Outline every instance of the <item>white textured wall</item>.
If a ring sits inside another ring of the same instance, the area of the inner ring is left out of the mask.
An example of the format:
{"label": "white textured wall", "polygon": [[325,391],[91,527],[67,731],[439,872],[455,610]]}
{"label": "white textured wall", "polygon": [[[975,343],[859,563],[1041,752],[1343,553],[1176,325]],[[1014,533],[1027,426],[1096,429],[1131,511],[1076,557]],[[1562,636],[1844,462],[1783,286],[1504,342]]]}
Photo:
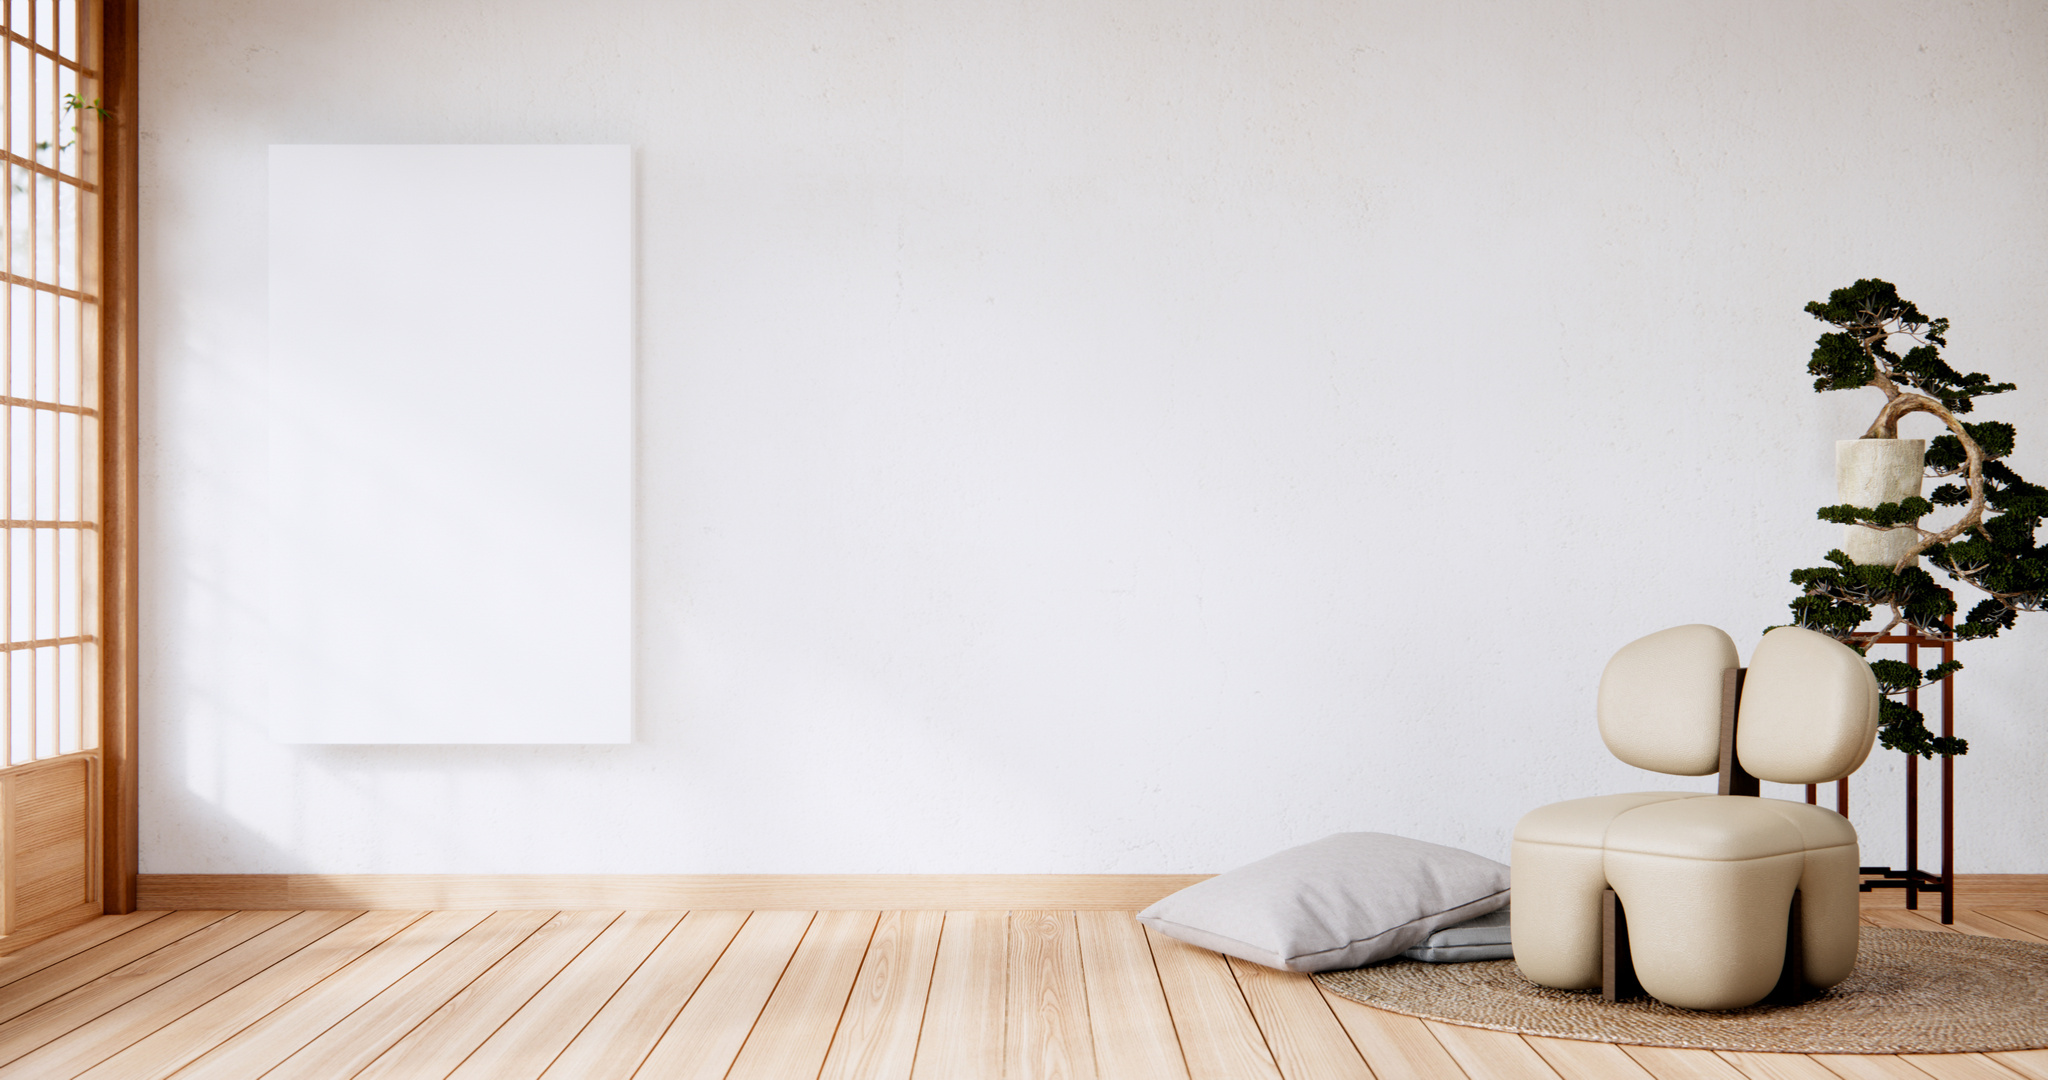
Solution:
{"label": "white textured wall", "polygon": [[[1876,393],[1813,395],[1802,367],[1818,328],[1801,304],[1869,274],[1955,321],[1952,359],[2023,385],[1981,413],[2022,424],[2021,468],[2048,478],[2048,358],[2037,329],[2048,255],[2048,10],[2020,3],[1750,3],[822,2],[164,0],[144,5],[145,872],[1152,872],[1217,870],[1340,829],[1392,830],[1502,856],[1515,817],[1546,800],[1662,784],[1607,757],[1590,713],[1599,667],[1618,644],[1679,621],[1724,625],[1747,651],[1792,595],[1784,576],[1837,542],[1811,511],[1831,498],[1833,440],[1861,433]],[[637,742],[623,747],[288,747],[264,736],[257,628],[264,505],[264,160],[269,142],[627,142],[637,147],[641,202]],[[1962,870],[2048,871],[2048,616],[1963,655]],[[1857,780],[1869,859],[1896,861],[1896,754]]]}

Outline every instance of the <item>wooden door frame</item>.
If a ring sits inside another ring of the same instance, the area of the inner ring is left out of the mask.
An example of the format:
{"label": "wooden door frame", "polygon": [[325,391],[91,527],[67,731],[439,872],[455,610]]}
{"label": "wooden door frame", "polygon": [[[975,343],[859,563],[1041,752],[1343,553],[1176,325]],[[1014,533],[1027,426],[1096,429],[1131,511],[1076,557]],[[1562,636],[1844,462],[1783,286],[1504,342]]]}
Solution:
{"label": "wooden door frame", "polygon": [[101,289],[100,305],[102,421],[101,612],[101,897],[107,914],[136,910],[139,824],[137,791],[138,461],[137,392],[139,328],[138,308],[138,0],[98,0],[102,34],[102,98],[108,110],[102,174]]}

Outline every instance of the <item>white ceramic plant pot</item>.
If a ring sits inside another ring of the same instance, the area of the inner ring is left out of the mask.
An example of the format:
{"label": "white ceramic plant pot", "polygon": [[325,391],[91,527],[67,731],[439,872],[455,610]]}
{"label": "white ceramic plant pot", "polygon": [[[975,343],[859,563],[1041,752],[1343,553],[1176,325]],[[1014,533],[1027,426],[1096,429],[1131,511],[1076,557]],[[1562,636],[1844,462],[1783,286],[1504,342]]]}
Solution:
{"label": "white ceramic plant pot", "polygon": [[[1837,441],[1837,502],[1867,508],[1920,495],[1924,473],[1925,439],[1860,439]],[[1857,564],[1895,565],[1917,541],[1917,529],[1905,526],[1880,531],[1859,525],[1846,525],[1841,549]]]}

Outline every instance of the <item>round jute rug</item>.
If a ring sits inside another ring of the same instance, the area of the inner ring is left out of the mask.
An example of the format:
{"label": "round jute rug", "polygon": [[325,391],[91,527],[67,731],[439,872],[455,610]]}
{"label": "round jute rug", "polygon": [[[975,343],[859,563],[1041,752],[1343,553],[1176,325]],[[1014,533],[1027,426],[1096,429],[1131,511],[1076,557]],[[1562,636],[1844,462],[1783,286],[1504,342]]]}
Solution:
{"label": "round jute rug", "polygon": [[1847,980],[1819,996],[1794,1005],[1762,1005],[1726,1012],[1691,1012],[1646,999],[1608,1005],[1593,991],[1560,991],[1524,980],[1512,961],[1431,964],[1399,959],[1370,967],[1316,975],[1322,985],[1344,998],[1397,1013],[1502,1031],[1624,1044],[1733,1051],[1872,1054],[1980,1052],[2048,1047],[2048,945],[1951,933],[1868,927],[1862,928],[1856,969]]}

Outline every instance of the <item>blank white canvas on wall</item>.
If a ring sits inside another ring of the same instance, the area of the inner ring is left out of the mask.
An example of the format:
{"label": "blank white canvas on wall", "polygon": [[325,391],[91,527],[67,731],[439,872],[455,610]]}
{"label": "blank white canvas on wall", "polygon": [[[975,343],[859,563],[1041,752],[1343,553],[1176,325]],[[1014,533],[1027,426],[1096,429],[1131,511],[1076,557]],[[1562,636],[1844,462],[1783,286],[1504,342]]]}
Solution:
{"label": "blank white canvas on wall", "polygon": [[294,743],[615,743],[631,741],[633,230],[631,148],[623,146],[288,146],[269,147],[270,508],[269,709],[274,737]]}

